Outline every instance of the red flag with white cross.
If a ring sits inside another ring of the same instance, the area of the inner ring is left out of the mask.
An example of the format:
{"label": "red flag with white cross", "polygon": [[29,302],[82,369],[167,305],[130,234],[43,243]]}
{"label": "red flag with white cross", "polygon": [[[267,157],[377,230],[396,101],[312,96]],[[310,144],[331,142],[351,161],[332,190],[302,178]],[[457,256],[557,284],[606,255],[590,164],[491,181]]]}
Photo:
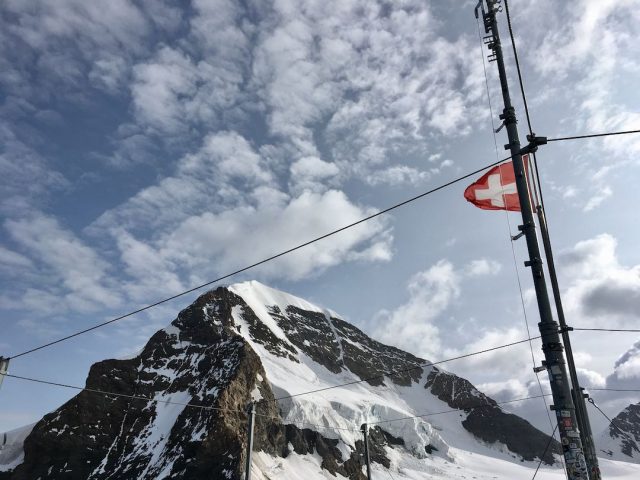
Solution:
{"label": "red flag with white cross", "polygon": [[[475,182],[470,185],[465,189],[464,196],[469,202],[482,209],[489,210],[497,210],[520,211],[520,206],[515,179],[513,163],[510,161],[492,168]],[[528,160],[526,154],[523,158],[526,173]]]}

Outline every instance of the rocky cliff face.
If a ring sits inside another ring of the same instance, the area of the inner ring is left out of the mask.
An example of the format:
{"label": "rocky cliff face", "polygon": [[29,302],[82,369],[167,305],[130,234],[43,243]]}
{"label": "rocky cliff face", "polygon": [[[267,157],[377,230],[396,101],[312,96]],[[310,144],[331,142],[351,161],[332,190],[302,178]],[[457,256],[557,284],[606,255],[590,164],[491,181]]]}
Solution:
{"label": "rocky cliff face", "polygon": [[640,463],[640,403],[630,405],[617,415],[600,437],[597,444],[601,452],[612,458],[622,460]]}
{"label": "rocky cliff face", "polygon": [[[362,455],[364,448],[359,428],[369,422],[371,460],[388,468],[397,450],[420,460],[437,454],[448,461],[453,459],[447,450],[460,439],[477,441],[481,448],[510,451],[504,456],[532,460],[543,453],[548,437],[518,417],[506,413],[464,379],[432,367],[420,367],[427,362],[401,350],[377,342],[335,314],[254,282],[209,291],[180,313],[168,328],[158,331],[134,359],[108,360],[93,365],[87,379],[86,388],[132,396],[117,397],[84,391],[37,423],[24,442],[24,462],[0,470],[0,479],[24,480],[43,479],[240,479],[244,470],[248,402],[258,402],[253,451],[277,458],[314,455],[322,470],[354,480],[363,480]],[[441,410],[445,405],[460,412],[435,426],[420,418],[384,423],[390,419]],[[553,463],[550,451],[543,460]],[[348,383],[339,389],[328,387]]]}

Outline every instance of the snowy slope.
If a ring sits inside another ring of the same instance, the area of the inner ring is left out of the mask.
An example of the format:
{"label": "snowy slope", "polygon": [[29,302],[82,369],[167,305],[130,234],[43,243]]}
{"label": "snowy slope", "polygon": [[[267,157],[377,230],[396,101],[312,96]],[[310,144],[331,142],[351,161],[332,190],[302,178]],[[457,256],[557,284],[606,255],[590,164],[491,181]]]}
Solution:
{"label": "snowy slope", "polygon": [[[412,456],[395,451],[390,469],[376,463],[372,464],[372,478],[377,479],[410,480],[452,480],[463,479],[486,480],[510,480],[531,478],[537,465],[531,462],[517,463],[454,449],[456,461],[452,462],[441,458],[417,459]],[[254,458],[252,469],[252,480],[345,480],[342,476],[334,476],[320,467],[320,458],[316,455],[298,455],[294,453],[285,459],[272,457],[259,452]],[[599,462],[603,478],[610,480],[637,480],[640,476],[640,468],[634,464],[600,458]],[[543,465],[536,476],[536,480],[566,480],[566,474],[561,464],[553,467]]]}
{"label": "snowy slope", "polygon": [[[451,410],[450,406],[424,388],[428,374],[434,369],[427,367],[416,382],[412,382],[410,386],[401,386],[386,377],[382,386],[373,386],[366,382],[339,388],[333,388],[309,395],[296,396],[280,403],[285,423],[309,424],[340,428],[335,430],[328,428],[322,434],[328,437],[339,439],[347,445],[353,445],[361,436],[359,432],[348,431],[343,429],[358,429],[360,425],[410,416],[430,414]],[[419,458],[426,458],[425,446],[431,445],[437,448],[438,455],[452,460],[455,456],[448,446],[476,453],[480,453],[507,460],[513,460],[517,457],[501,445],[484,445],[460,424],[466,413],[456,413],[380,424],[386,431],[405,440],[408,449]],[[345,367],[336,375],[300,351],[297,357],[300,363],[288,361],[274,355],[249,335],[247,324],[236,309],[233,320],[240,328],[240,332],[260,356],[268,378],[276,397],[295,395],[309,391],[321,390],[339,384],[362,380]],[[282,340],[288,342],[288,337],[270,313],[269,307],[277,306],[282,313],[292,305],[305,310],[324,314],[330,324],[332,318],[339,318],[336,314],[316,306],[304,300],[253,281],[230,286],[230,290],[242,297],[263,322]],[[352,343],[328,327],[338,344]],[[356,345],[365,350],[365,345]]]}
{"label": "snowy slope", "polygon": [[0,472],[4,471],[11,470],[23,462],[24,458],[23,444],[25,439],[32,430],[35,424],[31,424],[26,426],[0,434]]}

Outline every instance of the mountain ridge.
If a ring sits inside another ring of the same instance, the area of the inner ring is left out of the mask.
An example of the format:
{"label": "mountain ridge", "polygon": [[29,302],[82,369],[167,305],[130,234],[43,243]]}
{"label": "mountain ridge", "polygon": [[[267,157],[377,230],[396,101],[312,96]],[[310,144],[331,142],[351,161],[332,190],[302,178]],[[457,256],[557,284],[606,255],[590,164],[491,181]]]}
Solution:
{"label": "mountain ridge", "polygon": [[[370,429],[372,462],[389,467],[398,450],[419,460],[437,456],[448,462],[455,461],[454,447],[465,447],[512,461],[534,461],[544,450],[548,437],[517,416],[503,412],[494,401],[477,390],[470,382],[436,367],[423,367],[426,361],[400,349],[379,343],[329,310],[253,281],[208,291],[180,313],[170,326],[155,333],[140,353],[133,358],[98,362],[90,368],[86,388],[146,396],[150,401],[102,397],[84,391],[37,423],[24,442],[24,461],[10,470],[0,471],[0,479],[55,478],[212,478],[240,478],[243,470],[246,440],[246,406],[251,399],[258,401],[254,450],[272,459],[311,455],[320,458],[320,470],[355,480],[362,479],[362,439],[358,429],[364,424],[424,413],[420,408],[436,413],[446,407],[459,411],[459,421],[415,419],[379,424]],[[542,460],[551,465],[560,446],[554,442]],[[221,409],[181,407],[167,402],[189,403]],[[313,395],[299,395],[312,390],[321,390]],[[288,397],[277,403],[276,397]]]}

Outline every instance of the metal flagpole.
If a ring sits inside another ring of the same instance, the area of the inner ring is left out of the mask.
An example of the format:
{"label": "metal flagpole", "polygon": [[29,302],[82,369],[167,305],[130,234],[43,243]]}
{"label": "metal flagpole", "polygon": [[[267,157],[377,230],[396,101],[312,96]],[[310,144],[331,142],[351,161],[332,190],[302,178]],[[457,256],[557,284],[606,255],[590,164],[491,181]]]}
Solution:
{"label": "metal flagpole", "polygon": [[[477,16],[481,8],[486,35],[485,42],[492,52],[489,60],[497,63],[504,105],[504,109],[500,117],[507,131],[509,142],[505,147],[511,152],[523,223],[519,228],[525,234],[529,257],[524,265],[531,268],[540,317],[539,326],[545,359],[544,365],[547,369],[549,375],[555,411],[569,480],[582,480],[589,479],[568,378],[557,322],[553,319],[535,227],[534,216],[522,158],[522,154],[517,127],[517,119],[510,97],[506,72],[496,16],[499,9],[498,0],[480,0],[475,11]],[[531,137],[531,142],[536,146],[536,139]]]}
{"label": "metal flagpole", "polygon": [[567,363],[572,385],[573,398],[586,460],[591,480],[602,480],[598,462],[596,450],[585,401],[585,397],[579,384],[569,334],[570,329],[567,325],[564,313],[551,245],[545,213],[541,205],[537,205],[537,212],[544,249],[547,260],[549,274],[562,337],[566,352]]}

